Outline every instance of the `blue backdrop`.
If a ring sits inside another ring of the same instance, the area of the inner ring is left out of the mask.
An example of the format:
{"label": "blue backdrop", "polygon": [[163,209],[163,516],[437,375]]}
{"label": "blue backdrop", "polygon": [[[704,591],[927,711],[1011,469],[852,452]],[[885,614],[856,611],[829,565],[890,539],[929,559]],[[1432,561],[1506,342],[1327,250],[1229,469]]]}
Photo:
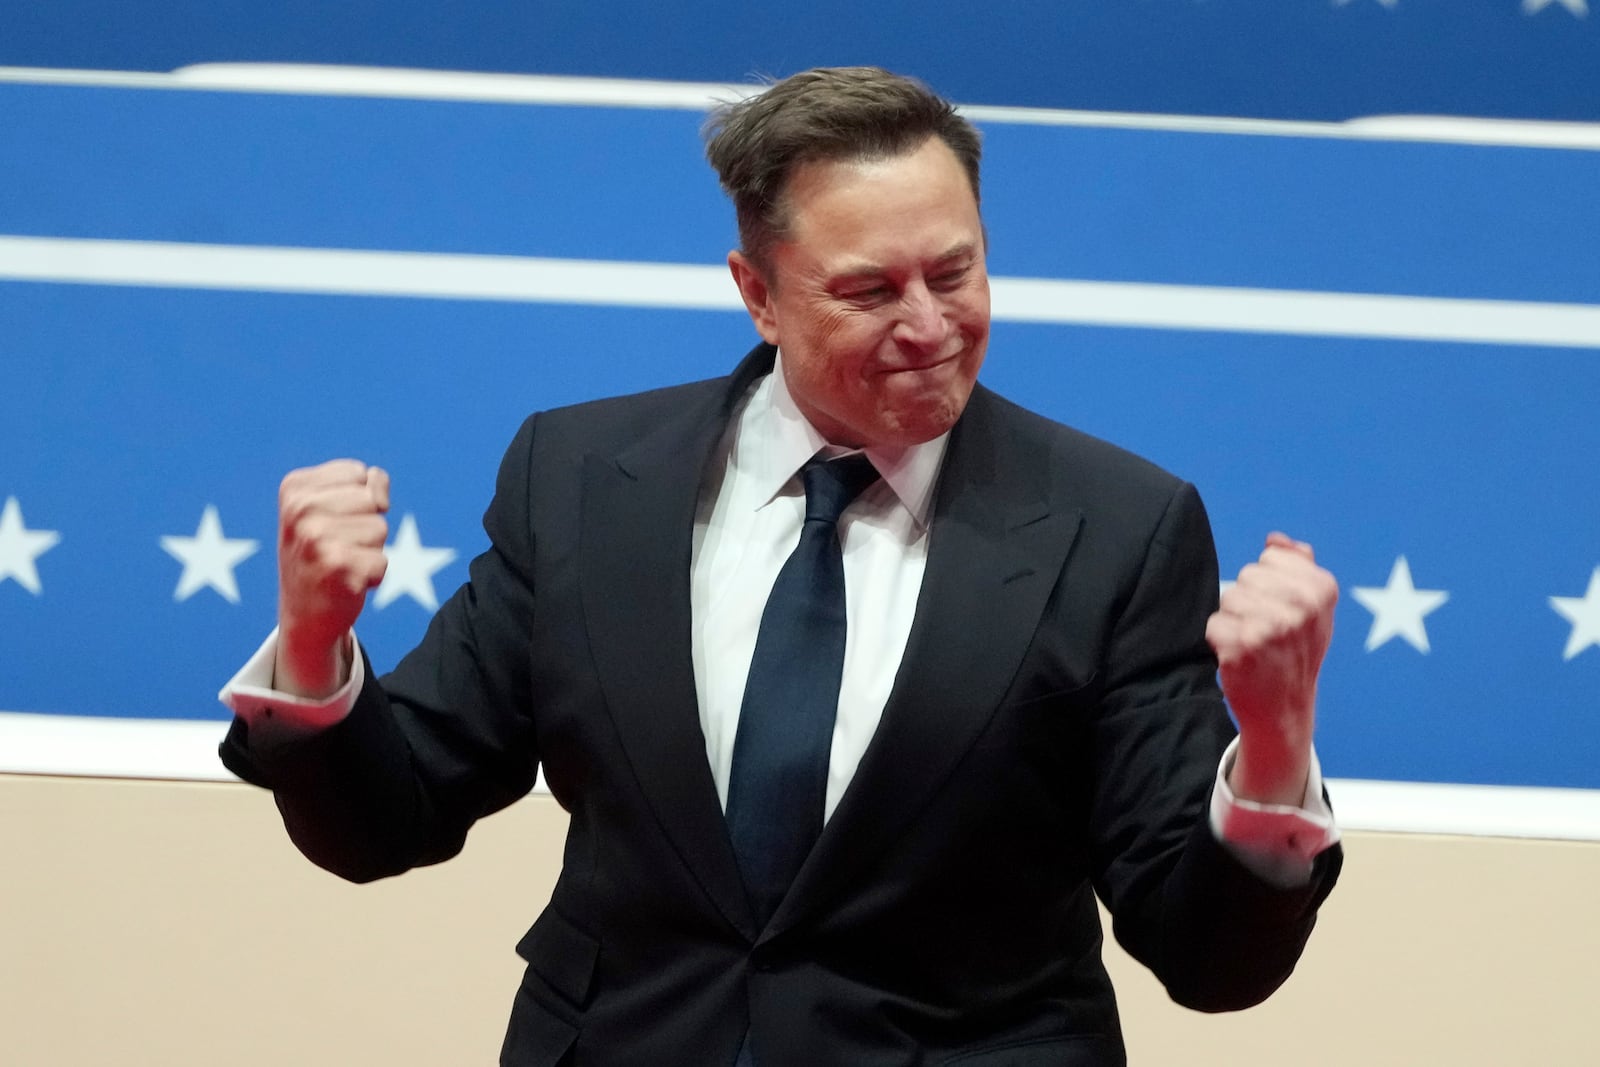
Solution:
{"label": "blue backdrop", "polygon": [[814,65],[872,63],[921,74],[947,95],[965,102],[1141,112],[1327,119],[1396,112],[1600,120],[1600,5],[1593,0],[1012,0],[997,3],[884,0],[869,5],[837,0],[762,6],[743,0],[554,2],[491,0],[446,4],[431,0],[282,0],[269,4],[224,0],[52,0],[9,5],[0,34],[0,65],[165,71],[193,63],[223,61],[301,62],[713,81],[745,81],[753,71],[781,75]]}
{"label": "blue backdrop", "polygon": [[[395,475],[395,525],[411,514],[422,545],[457,553],[430,576],[441,599],[464,577],[501,449],[528,410],[727,371],[755,338],[740,312],[467,298],[457,300],[0,280],[0,504],[12,500],[11,560],[25,535],[57,534],[51,548],[28,541],[39,588],[0,570],[0,709],[70,714],[221,718],[212,695],[273,624],[275,486],[286,469],[340,454],[384,464]],[[1568,347],[1319,336],[1056,324],[998,321],[984,381],[1032,407],[1143,452],[1198,484],[1211,510],[1225,573],[1252,559],[1269,528],[1310,539],[1346,588],[1326,677],[1320,745],[1330,773],[1345,777],[1600,787],[1600,644],[1563,656],[1577,630],[1549,598],[1581,598],[1599,561],[1600,330]],[[369,250],[717,266],[733,240],[731,216],[699,154],[696,112],[51,86],[0,83],[0,236]],[[984,199],[996,276],[1573,304],[1599,308],[1600,152],[1130,129],[989,125]],[[232,567],[237,603],[214,583],[183,591],[182,539],[196,538],[211,507],[227,539],[257,544]],[[1441,605],[1411,611],[1426,641],[1396,631],[1371,648],[1380,616],[1352,590],[1387,591],[1402,555],[1418,589],[1449,594]],[[425,596],[402,594],[364,616],[360,631],[381,664],[394,661],[426,623]]]}

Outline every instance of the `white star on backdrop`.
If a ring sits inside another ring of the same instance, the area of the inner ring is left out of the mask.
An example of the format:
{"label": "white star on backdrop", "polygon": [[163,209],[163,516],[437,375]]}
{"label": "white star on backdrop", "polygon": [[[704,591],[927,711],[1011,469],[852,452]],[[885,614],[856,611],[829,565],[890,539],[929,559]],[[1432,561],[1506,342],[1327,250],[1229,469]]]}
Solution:
{"label": "white star on backdrop", "polygon": [[1415,588],[1407,559],[1404,555],[1397,557],[1385,587],[1358,587],[1352,589],[1352,596],[1375,616],[1365,644],[1366,651],[1373,651],[1395,637],[1401,637],[1424,655],[1431,650],[1423,619],[1449,599],[1448,592],[1436,590],[1419,590]]}
{"label": "white star on backdrop", "polygon": [[1543,10],[1553,3],[1558,3],[1576,17],[1586,17],[1588,13],[1587,0],[1523,0],[1522,9],[1523,13],[1530,16]]}
{"label": "white star on backdrop", "polygon": [[18,500],[14,496],[8,497],[0,516],[0,584],[12,578],[34,595],[40,595],[42,588],[36,565],[37,558],[55,546],[61,539],[58,532],[43,530],[30,530],[25,526]]}
{"label": "white star on backdrop", "polygon": [[230,539],[224,536],[217,508],[209,504],[205,507],[194,537],[164,536],[160,538],[161,548],[184,565],[174,593],[174,600],[181,603],[203,588],[211,588],[230,603],[239,603],[240,597],[234,571],[238,565],[258,551],[258,541],[248,539]]}
{"label": "white star on backdrop", "polygon": [[1551,607],[1569,621],[1573,627],[1563,654],[1564,660],[1570,660],[1591,645],[1600,646],[1600,566],[1592,574],[1586,593],[1582,598],[1549,597]]}
{"label": "white star on backdrop", "polygon": [[433,575],[456,558],[455,550],[448,548],[430,548],[422,546],[414,516],[408,512],[403,518],[392,542],[385,550],[388,562],[385,575],[375,594],[375,606],[381,610],[402,595],[407,595],[429,610],[437,610],[438,603],[432,580]]}

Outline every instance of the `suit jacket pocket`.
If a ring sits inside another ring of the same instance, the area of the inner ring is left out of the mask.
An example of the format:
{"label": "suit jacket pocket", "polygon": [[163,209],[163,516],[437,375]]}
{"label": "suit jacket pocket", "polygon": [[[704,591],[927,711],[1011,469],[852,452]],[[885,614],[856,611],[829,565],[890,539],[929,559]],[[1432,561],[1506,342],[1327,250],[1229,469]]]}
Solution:
{"label": "suit jacket pocket", "polygon": [[500,1056],[501,1067],[562,1067],[578,1033],[578,1026],[555,1013],[534,994],[540,983],[531,968],[515,998]]}
{"label": "suit jacket pocket", "polygon": [[1126,1067],[1126,1055],[1120,1043],[1100,1034],[1088,1034],[1069,1037],[1037,1039],[994,1046],[960,1053],[943,1061],[943,1067]]}
{"label": "suit jacket pocket", "polygon": [[1067,678],[1065,685],[1049,686],[1044,679],[1036,678],[1020,680],[1008,695],[1003,707],[1012,712],[1046,711],[1056,708],[1081,708],[1091,706],[1100,698],[1102,688],[1100,674],[1097,670],[1084,682],[1076,683]]}
{"label": "suit jacket pocket", "polygon": [[517,954],[528,962],[531,970],[574,1007],[583,1007],[588,998],[598,955],[599,941],[575,926],[553,908],[547,907],[516,947]]}

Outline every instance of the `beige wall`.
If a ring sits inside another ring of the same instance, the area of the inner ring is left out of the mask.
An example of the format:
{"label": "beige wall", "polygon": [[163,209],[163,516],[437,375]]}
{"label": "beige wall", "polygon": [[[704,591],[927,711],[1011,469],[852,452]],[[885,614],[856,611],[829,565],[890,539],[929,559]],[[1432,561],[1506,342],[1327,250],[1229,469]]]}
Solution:
{"label": "beige wall", "polygon": [[[286,842],[268,796],[239,785],[0,776],[0,1063],[23,1067],[354,1064],[491,1065],[521,967],[510,948],[536,913],[553,881],[564,819],[548,797],[531,798],[477,828],[464,854],[450,864],[371,886],[350,886],[309,866]],[[1352,833],[1345,874],[1296,977],[1269,1004],[1239,1015],[1208,1018],[1170,1006],[1150,978],[1120,956],[1113,958],[1134,1065],[1279,1064],[1281,1043],[1302,1041],[1301,1065],[1585,1065],[1600,1062],[1600,920],[1600,845]]]}

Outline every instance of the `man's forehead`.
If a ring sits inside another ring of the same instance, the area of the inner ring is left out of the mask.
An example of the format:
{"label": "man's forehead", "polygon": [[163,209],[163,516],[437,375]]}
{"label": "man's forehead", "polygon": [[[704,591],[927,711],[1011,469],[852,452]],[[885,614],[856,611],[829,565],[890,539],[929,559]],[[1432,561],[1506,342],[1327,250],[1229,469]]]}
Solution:
{"label": "man's forehead", "polygon": [[794,172],[784,191],[784,203],[791,215],[803,215],[821,210],[829,214],[860,215],[860,223],[866,227],[883,218],[935,212],[942,215],[976,217],[978,204],[963,169],[948,148],[928,149],[884,158],[819,161]]}
{"label": "man's forehead", "polygon": [[935,158],[947,163],[966,179],[966,171],[953,149],[937,136],[931,134],[925,138],[895,151],[865,151],[845,153],[800,154],[788,167],[784,188],[785,192],[809,181],[825,180],[828,176],[854,172],[867,172],[893,166],[909,160]]}

